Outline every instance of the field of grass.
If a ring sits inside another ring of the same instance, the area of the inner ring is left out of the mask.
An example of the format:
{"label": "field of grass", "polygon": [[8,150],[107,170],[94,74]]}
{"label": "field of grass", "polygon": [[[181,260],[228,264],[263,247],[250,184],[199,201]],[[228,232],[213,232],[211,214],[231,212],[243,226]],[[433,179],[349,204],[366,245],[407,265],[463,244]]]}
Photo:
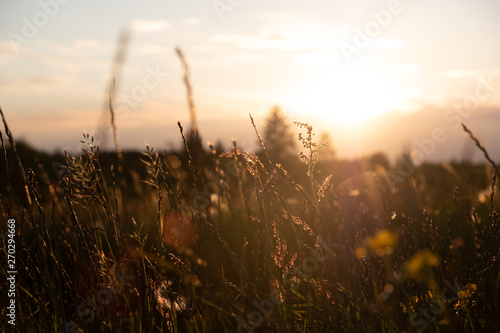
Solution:
{"label": "field of grass", "polygon": [[[492,161],[480,166],[471,163],[423,164],[401,176],[401,163],[392,165],[381,155],[349,161],[325,158],[308,124],[297,124],[303,132],[298,141],[302,154],[283,158],[270,149],[247,153],[239,149],[237,140],[227,152],[202,144],[195,130],[185,133],[179,124],[184,151],[157,151],[147,146],[144,152],[102,153],[91,134],[83,137],[86,147],[79,155],[45,155],[15,141],[4,120],[0,157],[0,208],[2,240],[1,262],[7,263],[7,220],[15,219],[16,294],[17,330],[24,332],[500,332],[499,275],[500,222],[496,197],[498,169]],[[14,329],[8,322],[6,306],[2,306],[1,332]],[[2,264],[0,279],[8,281],[6,265]],[[7,294],[8,283],[0,283],[2,298]],[[471,133],[463,133],[475,140],[479,150],[483,148]]]}

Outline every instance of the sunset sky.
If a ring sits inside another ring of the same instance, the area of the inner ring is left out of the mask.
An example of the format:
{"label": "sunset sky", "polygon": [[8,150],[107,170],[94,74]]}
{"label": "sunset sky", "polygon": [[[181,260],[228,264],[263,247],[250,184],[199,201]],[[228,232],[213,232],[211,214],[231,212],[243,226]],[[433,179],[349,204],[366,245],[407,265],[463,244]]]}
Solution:
{"label": "sunset sky", "polygon": [[189,120],[182,68],[174,50],[176,45],[182,49],[189,63],[200,128],[204,141],[220,141],[228,145],[232,136],[248,148],[255,147],[255,138],[248,116],[252,112],[261,127],[267,113],[273,105],[281,106],[290,120],[313,123],[318,132],[328,131],[340,156],[348,157],[381,150],[393,156],[409,146],[418,150],[418,143],[432,138],[433,130],[442,129],[446,137],[426,158],[430,160],[445,159],[469,154],[466,138],[458,126],[461,121],[467,123],[488,147],[495,158],[500,159],[500,42],[500,2],[496,0],[468,0],[336,1],[257,0],[153,1],[114,1],[43,0],[30,2],[3,1],[0,6],[0,103],[14,134],[36,147],[51,151],[76,146],[83,132],[94,131],[105,111],[105,96],[120,30],[131,29],[131,38],[116,99],[127,110],[118,118],[122,147],[141,149],[146,142],[160,148],[179,147],[178,121],[188,125]]}

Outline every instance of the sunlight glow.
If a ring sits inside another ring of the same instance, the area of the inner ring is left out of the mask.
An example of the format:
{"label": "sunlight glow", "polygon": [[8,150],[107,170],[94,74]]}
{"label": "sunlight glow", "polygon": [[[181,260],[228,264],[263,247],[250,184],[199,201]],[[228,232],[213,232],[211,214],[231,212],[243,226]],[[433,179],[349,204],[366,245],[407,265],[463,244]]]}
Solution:
{"label": "sunlight glow", "polygon": [[319,74],[311,75],[301,84],[301,88],[294,100],[298,112],[304,114],[313,114],[335,124],[346,126],[356,125],[388,112],[407,107],[404,102],[404,95],[399,86],[398,78],[394,75],[382,74],[364,67],[338,67]]}

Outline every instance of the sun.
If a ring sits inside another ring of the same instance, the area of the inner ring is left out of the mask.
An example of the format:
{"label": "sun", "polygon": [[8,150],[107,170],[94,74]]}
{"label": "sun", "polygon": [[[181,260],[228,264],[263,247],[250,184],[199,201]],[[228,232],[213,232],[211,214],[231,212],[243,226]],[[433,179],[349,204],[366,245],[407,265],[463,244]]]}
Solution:
{"label": "sun", "polygon": [[293,98],[294,108],[299,113],[313,115],[332,123],[344,126],[352,126],[366,122],[378,116],[402,107],[402,95],[398,85],[397,77],[378,72],[362,67],[339,67],[320,73],[310,74],[302,83],[298,93]]}

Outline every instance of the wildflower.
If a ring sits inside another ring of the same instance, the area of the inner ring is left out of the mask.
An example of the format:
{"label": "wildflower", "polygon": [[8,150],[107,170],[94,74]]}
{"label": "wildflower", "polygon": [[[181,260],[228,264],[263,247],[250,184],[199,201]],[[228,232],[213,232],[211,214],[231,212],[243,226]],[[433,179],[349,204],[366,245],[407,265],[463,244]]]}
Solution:
{"label": "wildflower", "polygon": [[426,273],[430,267],[434,267],[439,265],[439,260],[438,256],[428,249],[419,252],[413,256],[410,260],[406,262],[405,269],[405,276],[411,278],[418,280],[422,279],[424,273]]}
{"label": "wildflower", "polygon": [[392,254],[394,247],[397,242],[398,238],[397,234],[385,229],[380,231],[373,237],[368,237],[365,242],[368,248],[378,256],[380,257]]}
{"label": "wildflower", "polygon": [[472,283],[468,283],[467,285],[467,289],[473,293],[477,291],[477,285]]}
{"label": "wildflower", "polygon": [[318,202],[325,196],[325,191],[328,187],[333,177],[333,175],[328,175],[330,176],[326,177],[319,189],[317,194]]}

